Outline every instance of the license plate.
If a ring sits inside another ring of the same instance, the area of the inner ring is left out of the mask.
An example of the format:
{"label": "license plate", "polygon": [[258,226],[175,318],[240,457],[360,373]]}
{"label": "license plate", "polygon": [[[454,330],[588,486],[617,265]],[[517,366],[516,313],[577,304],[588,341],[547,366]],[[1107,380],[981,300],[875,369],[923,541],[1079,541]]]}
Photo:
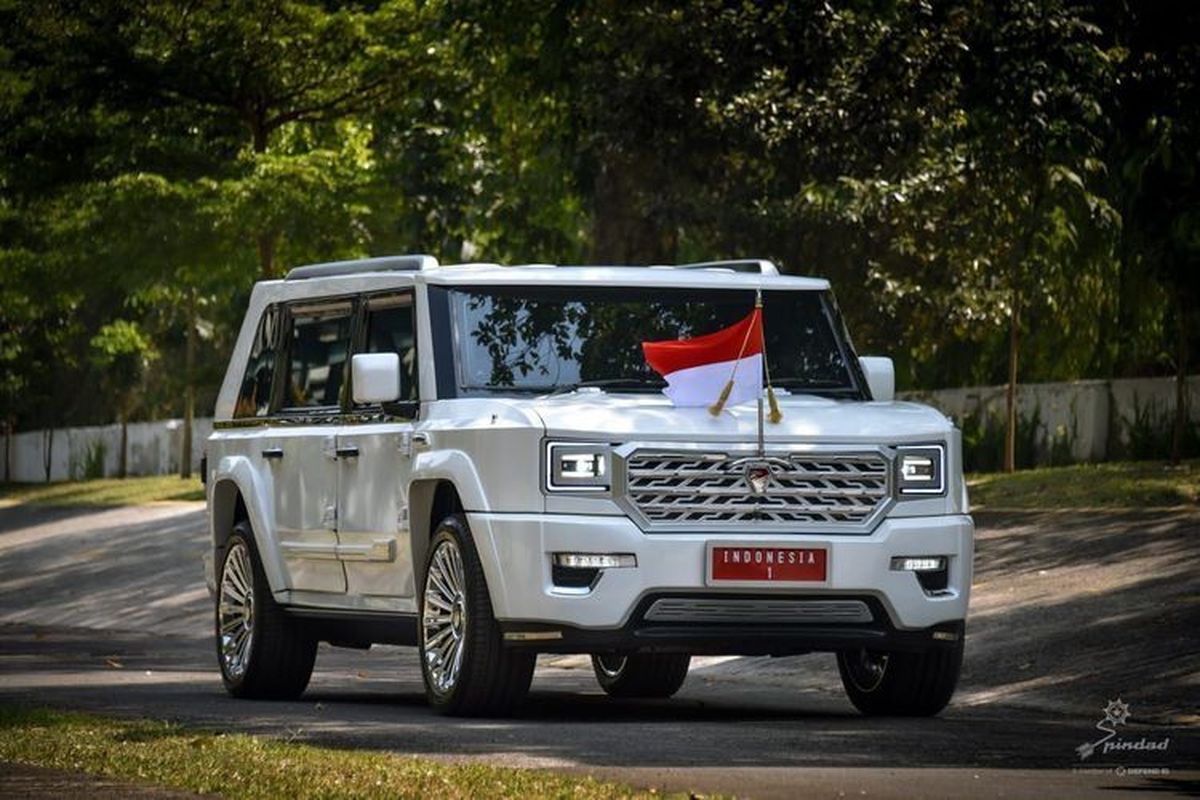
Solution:
{"label": "license plate", "polygon": [[827,550],[822,548],[765,547],[757,546],[734,547],[730,546],[716,546],[711,548],[710,563],[710,577],[712,581],[790,582],[825,582],[827,575]]}

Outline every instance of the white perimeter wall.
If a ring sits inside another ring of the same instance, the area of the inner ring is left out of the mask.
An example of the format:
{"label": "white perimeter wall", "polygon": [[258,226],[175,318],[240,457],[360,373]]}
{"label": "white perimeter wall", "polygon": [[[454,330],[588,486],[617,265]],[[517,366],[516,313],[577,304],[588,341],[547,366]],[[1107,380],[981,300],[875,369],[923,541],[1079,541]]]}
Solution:
{"label": "white perimeter wall", "polygon": [[[1139,425],[1151,427],[1166,436],[1173,425],[1176,400],[1176,385],[1174,378],[1146,378],[1142,379],[1096,380],[1018,385],[1018,415],[1026,420],[1037,418],[1038,449],[1049,448],[1056,439],[1069,444],[1073,462],[1092,462],[1120,456],[1130,444],[1130,431]],[[1005,385],[898,393],[903,398],[932,405],[954,418],[961,427],[967,416],[1002,425],[1005,411]],[[1193,424],[1200,423],[1200,376],[1192,375],[1187,380],[1189,418]]]}
{"label": "white perimeter wall", "polygon": [[[8,480],[19,482],[42,482],[46,480],[45,459],[49,451],[51,481],[86,478],[89,463],[98,462],[97,453],[102,452],[103,476],[114,477],[118,474],[121,437],[121,425],[110,425],[57,429],[52,432],[54,442],[49,442],[50,431],[33,431],[14,434],[6,444],[0,436],[0,446],[4,446],[8,455]],[[161,421],[130,423],[127,430],[127,473],[132,476],[178,473],[182,462],[183,420],[174,419]],[[212,431],[212,418],[196,418],[193,427],[192,466],[197,475],[204,442]]]}
{"label": "white perimeter wall", "polygon": [[[1168,431],[1175,408],[1175,384],[1173,378],[1150,378],[1019,385],[1018,414],[1028,420],[1038,417],[1038,447],[1048,447],[1056,438],[1069,443],[1073,461],[1099,461],[1121,453],[1137,420]],[[99,449],[103,450],[103,476],[112,477],[119,473],[120,425],[55,429],[50,453],[51,481],[84,478]],[[128,475],[174,474],[180,470],[183,420],[130,423],[128,427]],[[901,398],[934,405],[961,424],[966,417],[1002,422],[1005,406],[1004,385],[900,393]],[[50,431],[33,431],[14,434],[8,442],[0,441],[8,455],[7,480],[22,482],[45,482],[45,460]],[[196,473],[205,441],[212,431],[211,417],[194,420],[192,463]],[[1190,420],[1200,424],[1200,375],[1188,377]]]}

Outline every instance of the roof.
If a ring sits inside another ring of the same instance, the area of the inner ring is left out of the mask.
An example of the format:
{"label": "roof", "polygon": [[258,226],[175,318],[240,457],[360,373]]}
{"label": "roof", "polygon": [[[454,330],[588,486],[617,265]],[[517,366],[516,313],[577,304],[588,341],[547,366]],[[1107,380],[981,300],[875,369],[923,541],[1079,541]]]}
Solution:
{"label": "roof", "polygon": [[670,267],[579,266],[527,265],[508,267],[486,264],[470,264],[442,268],[420,274],[420,281],[433,285],[570,285],[716,288],[764,288],[806,290],[822,290],[830,287],[827,280],[816,278],[747,273],[718,268],[686,269]]}
{"label": "roof", "polygon": [[631,266],[614,265],[580,266],[560,266],[549,264],[530,264],[506,266],[490,263],[472,263],[442,266],[430,255],[410,255],[335,262],[299,267],[290,271],[285,281],[271,283],[305,283],[309,288],[299,294],[315,294],[335,287],[357,292],[364,284],[379,285],[422,283],[434,285],[570,285],[716,288],[750,288],[804,290],[829,289],[829,282],[820,278],[781,276],[772,262],[754,259],[675,265]]}

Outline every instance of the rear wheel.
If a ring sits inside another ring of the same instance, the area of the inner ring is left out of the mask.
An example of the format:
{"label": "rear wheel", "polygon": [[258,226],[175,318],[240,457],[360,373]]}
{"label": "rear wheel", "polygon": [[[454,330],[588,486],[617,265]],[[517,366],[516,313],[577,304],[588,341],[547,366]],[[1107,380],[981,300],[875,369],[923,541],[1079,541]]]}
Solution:
{"label": "rear wheel", "polygon": [[509,714],[522,702],[530,687],[537,654],[504,649],[500,627],[494,617],[485,578],[465,518],[461,515],[453,515],[443,520],[431,541],[421,596],[420,631],[420,656],[427,698],[433,708],[442,713],[457,715],[496,716]]}
{"label": "rear wheel", "polygon": [[216,647],[223,683],[230,694],[238,698],[290,699],[299,696],[309,684],[318,642],[302,630],[299,622],[288,616],[274,600],[253,543],[253,536],[249,524],[243,521],[237,525],[227,543],[219,574],[215,619],[216,627]]}
{"label": "rear wheel", "polygon": [[680,689],[686,678],[690,661],[690,654],[635,654],[631,655],[598,654],[592,656],[593,669],[600,685],[610,696],[628,698],[664,698],[672,696]]}
{"label": "rear wheel", "polygon": [[837,656],[839,671],[849,699],[864,715],[931,716],[941,711],[948,703],[956,687],[963,656],[963,643],[961,637],[955,646],[931,648],[920,652],[892,652],[865,650],[841,651]]}

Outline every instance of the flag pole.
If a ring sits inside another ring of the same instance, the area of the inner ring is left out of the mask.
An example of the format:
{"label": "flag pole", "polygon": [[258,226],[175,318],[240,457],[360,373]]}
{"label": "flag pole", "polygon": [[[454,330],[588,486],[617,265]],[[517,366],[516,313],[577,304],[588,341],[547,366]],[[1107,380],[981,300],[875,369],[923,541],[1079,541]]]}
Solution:
{"label": "flag pole", "polygon": [[759,457],[765,457],[764,416],[764,403],[761,394],[757,402],[758,413],[757,414],[757,431],[758,453]]}
{"label": "flag pole", "polygon": [[[759,457],[765,457],[764,410],[764,403],[761,390],[757,400],[757,440]],[[756,311],[760,316],[760,325],[761,327],[762,301],[761,289],[756,289],[756,300],[755,307]],[[764,348],[762,355],[764,365],[766,361],[766,353]],[[765,332],[762,337],[765,339]],[[760,344],[765,345],[765,341]]]}

